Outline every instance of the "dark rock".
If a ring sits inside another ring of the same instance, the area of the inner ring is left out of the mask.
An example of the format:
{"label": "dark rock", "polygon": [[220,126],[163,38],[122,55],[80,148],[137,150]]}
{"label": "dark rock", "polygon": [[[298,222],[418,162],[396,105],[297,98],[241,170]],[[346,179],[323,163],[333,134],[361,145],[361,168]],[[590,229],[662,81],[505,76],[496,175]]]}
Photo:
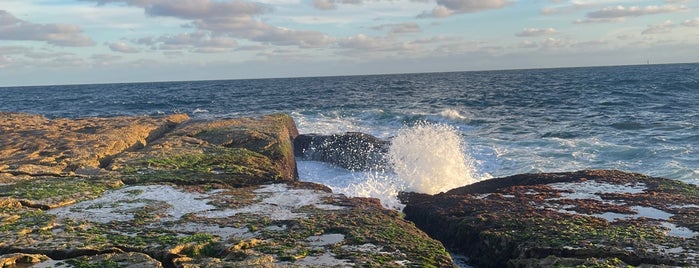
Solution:
{"label": "dark rock", "polygon": [[399,198],[407,204],[404,210],[406,217],[431,236],[441,241],[449,248],[468,257],[472,265],[479,267],[536,267],[590,265],[609,267],[648,265],[699,266],[699,187],[672,180],[618,171],[588,170],[568,173],[528,174],[487,180],[435,195],[402,193]]}
{"label": "dark rock", "polygon": [[370,135],[358,132],[348,132],[344,134],[328,135],[318,135],[314,134],[300,135],[294,140],[294,154],[301,159],[325,162],[354,171],[362,171],[385,168],[388,162],[387,153],[391,142],[382,140]]}

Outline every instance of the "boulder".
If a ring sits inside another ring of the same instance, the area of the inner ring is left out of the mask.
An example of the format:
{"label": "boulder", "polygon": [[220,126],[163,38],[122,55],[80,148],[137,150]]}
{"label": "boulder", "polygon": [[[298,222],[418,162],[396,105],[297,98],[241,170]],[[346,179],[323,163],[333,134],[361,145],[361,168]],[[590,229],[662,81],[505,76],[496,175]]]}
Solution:
{"label": "boulder", "polygon": [[344,134],[326,135],[309,134],[299,135],[294,141],[294,154],[301,159],[308,160],[325,162],[354,171],[365,171],[370,170],[383,169],[387,167],[388,160],[387,153],[391,142],[382,140],[368,134],[357,132],[348,132]]}
{"label": "boulder", "polygon": [[434,195],[401,193],[400,198],[406,205],[404,211],[407,219],[454,251],[468,257],[470,264],[479,267],[539,267],[566,266],[623,267],[631,265],[699,266],[699,187],[673,180],[611,170],[587,170],[578,172],[562,173],[527,174],[487,180]]}

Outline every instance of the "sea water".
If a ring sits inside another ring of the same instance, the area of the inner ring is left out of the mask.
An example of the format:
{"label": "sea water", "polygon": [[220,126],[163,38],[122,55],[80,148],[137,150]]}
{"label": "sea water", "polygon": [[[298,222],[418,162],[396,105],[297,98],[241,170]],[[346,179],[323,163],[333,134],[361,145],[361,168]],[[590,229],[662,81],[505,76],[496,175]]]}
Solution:
{"label": "sea water", "polygon": [[0,111],[36,113],[51,118],[186,113],[195,118],[209,119],[257,115],[280,112],[291,114],[301,133],[333,134],[356,130],[394,142],[389,151],[391,165],[362,172],[352,172],[323,163],[302,161],[298,162],[301,179],[326,184],[335,191],[349,195],[379,197],[387,207],[401,208],[395,197],[399,191],[435,193],[486,179],[523,173],[572,171],[584,169],[616,169],[665,177],[699,185],[699,64],[655,65],[438,73],[306,78],[107,84],[0,88]]}

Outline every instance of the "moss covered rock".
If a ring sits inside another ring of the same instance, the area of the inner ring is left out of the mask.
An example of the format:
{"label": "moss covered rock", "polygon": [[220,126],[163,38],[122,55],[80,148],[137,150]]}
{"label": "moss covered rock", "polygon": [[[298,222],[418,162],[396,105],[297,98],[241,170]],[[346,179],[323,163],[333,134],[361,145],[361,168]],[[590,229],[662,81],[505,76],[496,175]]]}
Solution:
{"label": "moss covered rock", "polygon": [[[291,116],[280,114],[249,118],[202,121],[189,120],[184,116],[157,118],[133,117],[48,120],[40,116],[17,114],[1,114],[2,134],[17,140],[3,145],[0,162],[0,265],[38,265],[46,267],[323,267],[331,266],[410,267],[453,267],[450,256],[440,242],[432,239],[397,212],[385,209],[374,199],[352,198],[334,194],[324,185],[298,182],[292,142],[298,133]],[[120,144],[107,148],[102,144]]]}
{"label": "moss covered rock", "polygon": [[699,266],[699,238],[699,188],[679,181],[617,171],[589,170],[579,172],[544,174],[528,174],[488,180],[435,195],[412,194],[404,193],[401,197],[407,204],[404,210],[406,217],[427,233],[443,242],[446,246],[470,258],[470,263],[479,267],[549,267],[553,266],[572,267],[619,267],[644,265]]}

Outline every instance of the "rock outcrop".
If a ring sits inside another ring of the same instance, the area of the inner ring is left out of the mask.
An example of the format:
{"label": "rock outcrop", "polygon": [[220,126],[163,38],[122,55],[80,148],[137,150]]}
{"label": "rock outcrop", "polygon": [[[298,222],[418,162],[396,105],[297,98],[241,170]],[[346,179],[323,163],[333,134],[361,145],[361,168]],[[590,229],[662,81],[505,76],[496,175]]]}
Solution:
{"label": "rock outcrop", "polygon": [[189,119],[186,115],[180,114],[157,118],[147,117],[88,118],[71,120],[67,119],[58,119],[50,120],[42,116],[17,113],[0,113],[0,175],[0,181],[5,177],[24,175],[24,177],[39,176],[64,176],[95,172],[109,165],[112,158],[125,151],[142,148],[165,133],[171,130],[180,123]]}
{"label": "rock outcrop", "polygon": [[358,132],[348,132],[344,134],[326,135],[307,134],[298,136],[294,141],[294,153],[299,159],[326,162],[347,169],[354,171],[365,171],[375,169],[382,169],[387,167],[388,159],[387,153],[391,142],[382,140],[370,135]]}
{"label": "rock outcrop", "polygon": [[0,266],[26,266],[36,264],[46,267],[231,267],[378,266],[452,267],[452,260],[442,244],[432,239],[396,211],[384,209],[376,199],[350,198],[332,193],[326,186],[298,181],[292,142],[298,134],[291,116],[281,114],[258,117],[208,121],[189,120],[187,116],[94,118],[49,120],[41,116],[0,112]]}
{"label": "rock outcrop", "polygon": [[404,210],[406,217],[431,236],[440,240],[449,248],[468,257],[470,264],[480,267],[620,267],[646,265],[657,265],[695,267],[699,266],[699,187],[672,180],[616,171],[589,170],[569,173],[528,174],[488,180],[434,195],[402,193],[400,199],[407,204]]}

